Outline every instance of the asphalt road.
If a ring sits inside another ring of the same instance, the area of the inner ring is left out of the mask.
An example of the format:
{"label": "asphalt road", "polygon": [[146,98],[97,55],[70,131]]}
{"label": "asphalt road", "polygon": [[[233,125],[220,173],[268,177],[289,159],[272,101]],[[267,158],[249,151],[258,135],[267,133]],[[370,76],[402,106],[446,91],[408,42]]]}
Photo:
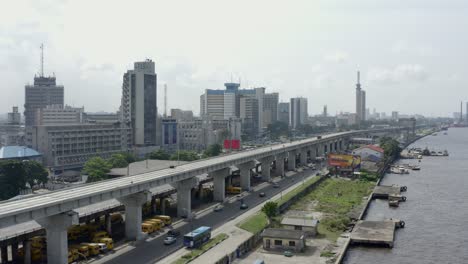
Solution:
{"label": "asphalt road", "polygon": [[[209,226],[214,229],[228,221],[246,212],[252,208],[277,194],[306,177],[316,173],[317,170],[308,169],[291,176],[283,179],[279,182],[279,188],[274,188],[270,185],[258,191],[253,192],[243,197],[244,202],[250,207],[246,210],[240,210],[240,202],[228,203],[224,203],[224,209],[220,212],[211,212],[193,220],[187,224],[177,229],[182,233],[178,238],[176,243],[168,246],[163,244],[165,236],[161,236],[150,241],[142,241],[138,243],[137,247],[107,262],[113,264],[141,264],[154,263],[175,251],[183,247],[183,235],[200,226]],[[259,192],[263,192],[267,195],[264,197],[259,197]]]}

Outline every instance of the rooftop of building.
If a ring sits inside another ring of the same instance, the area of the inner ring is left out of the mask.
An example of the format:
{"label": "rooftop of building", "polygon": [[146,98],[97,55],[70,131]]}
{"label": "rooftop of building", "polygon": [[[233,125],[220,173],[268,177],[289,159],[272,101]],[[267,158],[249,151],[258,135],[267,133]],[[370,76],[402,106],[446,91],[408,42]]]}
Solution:
{"label": "rooftop of building", "polygon": [[28,158],[37,157],[41,156],[41,154],[35,150],[24,146],[5,146],[1,148],[0,149],[0,159],[13,159]]}
{"label": "rooftop of building", "polygon": [[277,228],[268,228],[263,231],[261,235],[263,237],[270,237],[284,239],[290,239],[295,240],[302,239],[304,236],[304,232],[299,230],[292,230]]}
{"label": "rooftop of building", "polygon": [[298,218],[286,217],[282,219],[281,224],[284,225],[305,226],[308,227],[316,227],[319,222],[317,219]]}

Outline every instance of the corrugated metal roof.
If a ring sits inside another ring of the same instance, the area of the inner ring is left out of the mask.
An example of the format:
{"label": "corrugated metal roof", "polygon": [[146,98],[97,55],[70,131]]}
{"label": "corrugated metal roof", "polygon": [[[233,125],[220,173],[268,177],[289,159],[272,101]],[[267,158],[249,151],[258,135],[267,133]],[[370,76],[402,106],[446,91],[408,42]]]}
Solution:
{"label": "corrugated metal roof", "polygon": [[24,158],[41,156],[41,154],[36,151],[36,150],[22,146],[5,146],[0,149],[0,159],[5,159]]}
{"label": "corrugated metal roof", "polygon": [[270,237],[288,239],[302,239],[304,236],[304,232],[299,230],[292,230],[276,228],[270,228],[264,230],[261,235],[263,237]]}

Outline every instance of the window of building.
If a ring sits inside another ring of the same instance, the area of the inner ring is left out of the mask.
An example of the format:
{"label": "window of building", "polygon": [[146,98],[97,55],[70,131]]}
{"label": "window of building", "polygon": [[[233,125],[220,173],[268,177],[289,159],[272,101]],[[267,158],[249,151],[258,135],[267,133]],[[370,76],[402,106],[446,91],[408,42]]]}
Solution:
{"label": "window of building", "polygon": [[291,247],[295,247],[295,241],[289,241],[289,246]]}
{"label": "window of building", "polygon": [[277,246],[281,246],[282,244],[282,240],[274,240],[274,245]]}
{"label": "window of building", "polygon": [[294,229],[297,230],[302,230],[302,226],[294,226]]}

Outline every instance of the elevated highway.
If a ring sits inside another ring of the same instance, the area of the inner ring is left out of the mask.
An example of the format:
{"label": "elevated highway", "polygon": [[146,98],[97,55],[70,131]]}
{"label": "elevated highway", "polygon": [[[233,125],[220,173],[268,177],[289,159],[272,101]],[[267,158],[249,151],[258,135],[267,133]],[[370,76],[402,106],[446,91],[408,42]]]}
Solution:
{"label": "elevated highway", "polygon": [[273,145],[242,152],[201,160],[171,168],[103,181],[72,188],[65,189],[12,201],[0,202],[0,228],[34,220],[47,230],[48,259],[49,263],[65,263],[67,255],[67,227],[78,222],[78,216],[74,209],[109,200],[116,199],[125,206],[126,213],[125,230],[127,238],[137,240],[141,238],[141,205],[150,199],[149,189],[169,184],[177,190],[178,215],[188,218],[191,214],[191,197],[190,193],[195,184],[195,177],[206,173],[213,178],[215,200],[224,201],[225,179],[228,175],[227,168],[234,166],[240,168],[240,177],[241,187],[245,190],[250,190],[250,171],[254,166],[256,160],[261,162],[263,179],[268,181],[270,177],[270,170],[272,162],[276,163],[277,173],[284,174],[284,161],[288,156],[288,169],[296,169],[296,155],[300,156],[301,163],[308,158],[314,158],[330,152],[338,152],[346,149],[350,138],[358,136],[368,136],[375,133],[396,133],[407,128],[388,128],[384,129],[352,131],[330,134],[283,144]]}

